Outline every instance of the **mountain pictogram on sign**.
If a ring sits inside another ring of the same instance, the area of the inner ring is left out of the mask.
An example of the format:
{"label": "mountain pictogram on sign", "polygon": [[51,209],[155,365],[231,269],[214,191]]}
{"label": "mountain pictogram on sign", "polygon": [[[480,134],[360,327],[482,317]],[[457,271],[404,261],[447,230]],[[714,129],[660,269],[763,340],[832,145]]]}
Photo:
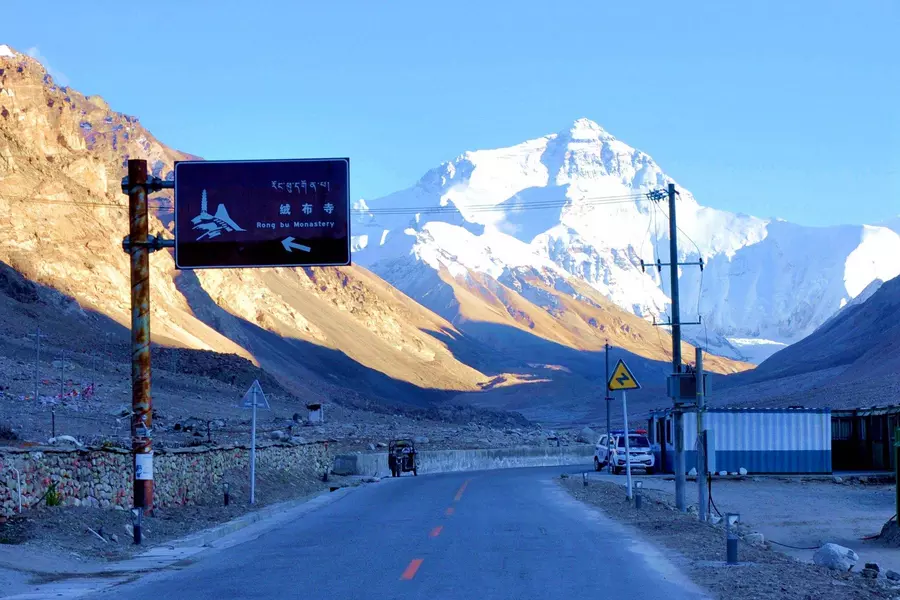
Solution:
{"label": "mountain pictogram on sign", "polygon": [[613,391],[622,391],[640,389],[640,385],[623,360],[620,359],[617,364],[608,382],[608,390]]}

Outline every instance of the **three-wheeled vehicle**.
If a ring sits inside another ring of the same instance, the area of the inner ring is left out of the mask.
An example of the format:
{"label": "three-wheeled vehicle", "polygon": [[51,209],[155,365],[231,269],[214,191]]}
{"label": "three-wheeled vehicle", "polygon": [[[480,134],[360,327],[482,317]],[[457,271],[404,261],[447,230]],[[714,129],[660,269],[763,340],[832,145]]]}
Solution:
{"label": "three-wheeled vehicle", "polygon": [[417,456],[414,441],[407,439],[389,441],[388,456],[389,469],[394,477],[398,477],[404,472],[412,471],[415,477],[417,474]]}

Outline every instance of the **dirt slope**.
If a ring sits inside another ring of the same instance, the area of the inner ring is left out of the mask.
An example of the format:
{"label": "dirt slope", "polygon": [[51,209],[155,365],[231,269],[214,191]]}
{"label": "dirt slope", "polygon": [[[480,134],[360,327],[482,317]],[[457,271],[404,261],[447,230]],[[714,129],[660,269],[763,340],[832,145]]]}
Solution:
{"label": "dirt slope", "polygon": [[[450,324],[412,301],[361,268],[176,272],[170,254],[160,251],[151,257],[152,329],[155,341],[246,356],[293,382],[305,396],[317,397],[321,392],[319,381],[340,379],[356,388],[391,395],[408,395],[411,401],[425,388],[462,391],[476,389],[485,376],[454,358],[446,346],[428,331],[456,333]],[[74,313],[95,312],[127,327],[129,315],[129,260],[120,247],[127,225],[126,197],[119,190],[128,157],[146,158],[154,175],[170,177],[173,161],[192,157],[161,145],[134,117],[114,112],[99,97],[85,97],[71,89],[57,86],[39,63],[20,54],[14,58],[0,58],[0,232],[0,260],[33,281],[55,289],[78,302],[71,305]],[[167,199],[161,194],[152,203],[165,221]],[[165,224],[154,217],[150,228],[161,230]]]}
{"label": "dirt slope", "polygon": [[753,371],[727,378],[724,386],[734,401],[745,401],[748,394],[761,401],[780,403],[787,401],[813,406],[851,407],[895,403],[900,390],[900,321],[896,318],[900,311],[900,277],[886,282],[866,301],[846,309],[825,325],[803,340],[778,352]]}

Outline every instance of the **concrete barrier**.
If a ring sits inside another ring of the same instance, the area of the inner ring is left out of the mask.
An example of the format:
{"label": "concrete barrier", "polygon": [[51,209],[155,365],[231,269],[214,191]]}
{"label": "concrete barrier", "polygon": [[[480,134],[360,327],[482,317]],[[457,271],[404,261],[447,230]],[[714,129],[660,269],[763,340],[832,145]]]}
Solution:
{"label": "concrete barrier", "polygon": [[[524,447],[470,450],[434,450],[418,451],[419,472],[423,474],[447,472],[485,470],[505,468],[551,466],[590,464],[592,460],[594,445],[576,445],[563,447]],[[332,472],[339,475],[370,475],[385,476],[390,474],[388,467],[387,452],[338,455],[335,459]]]}

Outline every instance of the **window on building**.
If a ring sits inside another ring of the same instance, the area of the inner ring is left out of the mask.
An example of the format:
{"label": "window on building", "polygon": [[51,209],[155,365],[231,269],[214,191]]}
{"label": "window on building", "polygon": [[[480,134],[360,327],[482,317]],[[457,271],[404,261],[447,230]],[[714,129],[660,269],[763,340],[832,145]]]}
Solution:
{"label": "window on building", "polygon": [[832,419],[832,439],[840,441],[852,439],[852,420],[848,418],[846,419]]}

